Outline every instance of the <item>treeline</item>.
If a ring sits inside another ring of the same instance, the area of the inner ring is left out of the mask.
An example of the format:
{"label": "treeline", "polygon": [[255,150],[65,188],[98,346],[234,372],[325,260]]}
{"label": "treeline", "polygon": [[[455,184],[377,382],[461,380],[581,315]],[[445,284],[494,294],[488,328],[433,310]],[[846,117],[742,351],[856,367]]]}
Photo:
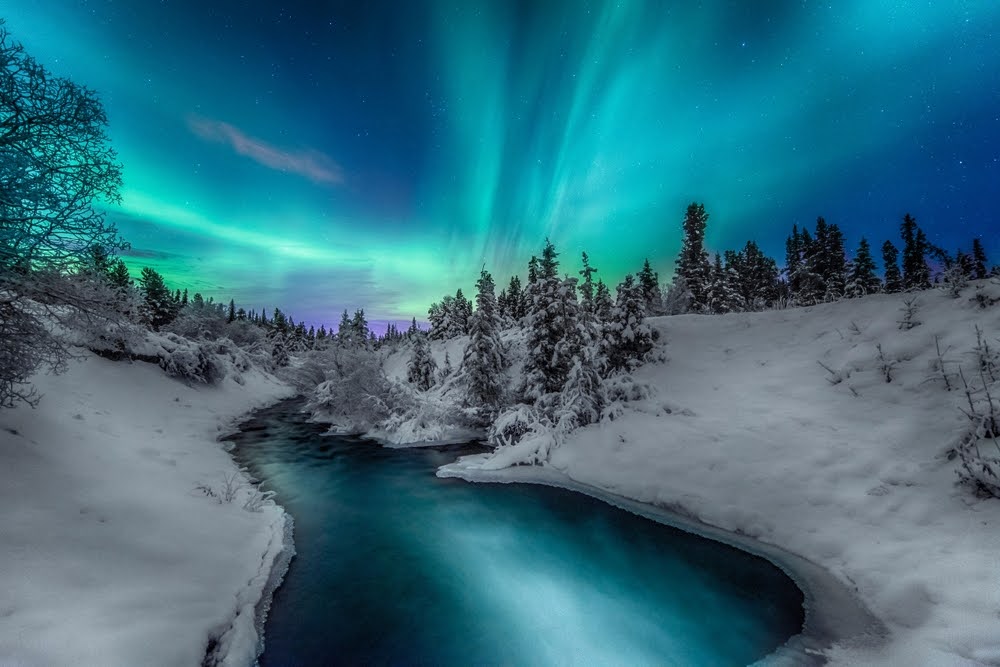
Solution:
{"label": "treeline", "polygon": [[[881,292],[890,293],[931,288],[932,284],[979,279],[1000,273],[996,265],[990,271],[985,251],[980,238],[972,238],[970,254],[960,249],[953,254],[929,242],[925,233],[908,212],[900,225],[901,252],[891,240],[885,240],[881,247],[883,271],[880,277],[868,238],[860,238],[852,259],[847,257],[844,234],[838,227],[819,216],[813,230],[795,225],[787,238],[784,268],[779,270],[777,262],[763,253],[754,241],[748,241],[743,250],[716,253],[712,262],[704,244],[708,216],[702,204],[693,203],[688,207],[683,223],[683,244],[676,266],[673,289],[689,294],[681,302],[685,311],[708,313],[761,310],[778,306],[809,305]],[[932,261],[938,265],[938,270],[932,270]]]}

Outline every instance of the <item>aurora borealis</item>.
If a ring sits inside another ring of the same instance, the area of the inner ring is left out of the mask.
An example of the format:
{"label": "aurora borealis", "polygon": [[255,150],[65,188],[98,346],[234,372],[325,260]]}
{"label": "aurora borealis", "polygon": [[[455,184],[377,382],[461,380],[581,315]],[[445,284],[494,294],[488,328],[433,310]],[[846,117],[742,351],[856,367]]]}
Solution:
{"label": "aurora borealis", "polygon": [[713,251],[740,246],[750,237],[780,260],[791,224],[812,224],[818,214],[843,228],[851,251],[863,233],[876,242],[896,237],[903,212],[912,211],[933,242],[953,250],[980,234],[992,260],[1000,260],[1000,231],[995,209],[1000,181],[1000,4],[978,0],[917,0],[605,2],[315,2],[7,0],[1,13],[14,37],[49,69],[99,91],[111,117],[110,135],[125,167],[124,203],[110,213],[132,248],[130,267],[155,266],[171,284],[257,309],[278,306],[307,323],[335,323],[342,309],[364,307],[371,319],[423,317],[430,302],[460,286],[469,294],[483,264],[503,283],[550,237],[573,273],[583,249],[612,284],[647,258],[668,279],[680,242],[684,206],[702,200],[710,213],[707,241]]}

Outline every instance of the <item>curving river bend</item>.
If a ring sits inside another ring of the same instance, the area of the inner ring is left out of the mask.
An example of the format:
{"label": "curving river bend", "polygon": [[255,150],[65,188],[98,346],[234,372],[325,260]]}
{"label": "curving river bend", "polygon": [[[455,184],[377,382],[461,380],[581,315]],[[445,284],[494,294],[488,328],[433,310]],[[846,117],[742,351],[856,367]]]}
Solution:
{"label": "curving river bend", "polygon": [[267,621],[262,667],[351,664],[419,665],[745,665],[764,657],[801,630],[804,618],[802,593],[782,571],[758,556],[650,521],[584,495],[544,486],[472,484],[434,477],[437,467],[481,448],[473,444],[414,449],[389,449],[357,438],[322,435],[326,427],[308,423],[294,400],[257,412],[233,437],[236,459],[277,494],[276,500],[294,517],[297,555],[275,596]]}

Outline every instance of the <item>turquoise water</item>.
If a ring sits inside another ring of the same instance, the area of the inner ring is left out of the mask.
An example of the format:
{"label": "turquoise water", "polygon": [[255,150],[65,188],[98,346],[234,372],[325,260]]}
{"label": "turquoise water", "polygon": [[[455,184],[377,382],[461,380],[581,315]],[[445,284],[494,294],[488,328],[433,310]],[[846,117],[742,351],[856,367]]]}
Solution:
{"label": "turquoise water", "polygon": [[278,494],[276,500],[294,516],[297,554],[274,600],[267,623],[262,667],[353,664],[420,665],[741,665],[757,660],[800,631],[803,622],[802,593],[783,572],[759,557],[643,519],[588,497],[563,490],[527,485],[472,484],[434,477],[436,467],[480,448],[474,445],[394,450],[352,437],[322,437],[323,427],[306,423],[295,402],[287,402],[258,413],[234,438],[237,458]]}

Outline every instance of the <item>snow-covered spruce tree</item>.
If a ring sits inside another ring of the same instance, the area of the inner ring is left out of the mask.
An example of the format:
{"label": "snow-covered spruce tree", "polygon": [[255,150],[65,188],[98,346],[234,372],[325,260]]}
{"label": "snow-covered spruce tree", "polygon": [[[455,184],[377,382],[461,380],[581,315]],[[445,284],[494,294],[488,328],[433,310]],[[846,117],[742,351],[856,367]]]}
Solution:
{"label": "snow-covered spruce tree", "polygon": [[526,403],[533,404],[547,395],[558,393],[562,389],[569,367],[569,359],[559,357],[557,348],[565,336],[566,326],[559,301],[562,282],[557,278],[558,254],[547,239],[541,259],[537,261],[536,280],[527,287],[530,303],[527,318],[527,352],[524,367],[522,394]]}
{"label": "snow-covered spruce tree", "polygon": [[480,410],[484,423],[489,423],[504,404],[506,360],[502,343],[499,336],[500,323],[494,294],[495,286],[491,275],[484,268],[476,284],[478,292],[476,298],[477,308],[470,321],[470,339],[464,351],[460,372],[467,389],[469,403]]}
{"label": "snow-covered spruce tree", "polygon": [[740,296],[733,287],[735,276],[730,276],[731,267],[724,267],[720,253],[715,253],[707,295],[707,303],[710,313],[722,314],[739,310]]}
{"label": "snow-covered spruce tree", "polygon": [[142,313],[145,320],[155,331],[162,326],[171,322],[177,316],[179,308],[160,274],[150,267],[143,267],[139,281],[140,289],[144,302]]}
{"label": "snow-covered spruce tree", "polygon": [[55,332],[62,327],[51,327],[52,321],[68,325],[68,319],[86,313],[88,317],[115,318],[119,315],[114,305],[95,297],[110,294],[104,289],[99,294],[67,284],[66,277],[87,262],[91,249],[99,246],[107,256],[124,245],[95,201],[120,202],[121,167],[106,135],[107,117],[97,94],[66,79],[51,75],[12,40],[0,19],[0,408],[24,401],[35,405],[37,397],[29,386],[29,379],[42,365],[59,372],[71,353],[69,344]]}
{"label": "snow-covered spruce tree", "polygon": [[662,296],[659,286],[659,275],[652,270],[648,257],[644,262],[643,268],[638,275],[638,283],[643,293],[645,312],[649,315],[658,314],[662,312]]}
{"label": "snow-covered spruce tree", "polygon": [[973,273],[971,277],[976,280],[985,279],[988,275],[987,267],[988,263],[987,257],[981,239],[977,237],[972,240],[972,253]]}
{"label": "snow-covered spruce tree", "polygon": [[707,295],[710,266],[708,254],[704,247],[705,230],[709,216],[705,211],[704,205],[693,202],[688,206],[683,223],[684,234],[681,250],[676,264],[675,275],[683,278],[691,295],[690,311],[699,312],[707,310]]}
{"label": "snow-covered spruce tree", "polygon": [[903,287],[902,279],[898,263],[899,250],[887,239],[882,246],[882,253],[884,268],[884,291],[887,293],[896,293],[902,291]]}
{"label": "snow-covered spruce tree", "polygon": [[725,252],[725,261],[730,288],[737,294],[732,301],[732,310],[762,310],[772,305],[777,298],[779,273],[776,262],[765,255],[753,241],[748,241],[743,249],[737,253],[730,251]]}
{"label": "snow-covered spruce tree", "polygon": [[[596,287],[594,299],[594,313],[598,322],[602,322],[607,321],[610,317],[614,304],[607,286],[603,281],[599,279]],[[689,295],[685,294],[684,298],[686,304],[690,301]]]}
{"label": "snow-covered spruce tree", "polygon": [[904,245],[902,253],[902,285],[904,290],[918,290],[927,289],[931,286],[929,269],[926,262],[926,257],[930,249],[929,244],[923,231],[919,227],[913,217],[907,212],[900,228],[900,232]]}
{"label": "snow-covered spruce tree", "polygon": [[[557,427],[564,432],[599,421],[607,400],[600,372],[603,362],[601,351],[601,339],[599,326],[592,316],[587,316],[581,309],[574,329],[568,332],[564,352],[571,355],[571,365],[559,397],[559,401],[554,418]],[[567,299],[575,295],[575,290],[569,291],[568,281],[564,281],[565,293]]]}
{"label": "snow-covered spruce tree", "polygon": [[788,291],[788,295],[792,301],[796,299],[800,291],[799,280],[799,272],[801,267],[802,257],[802,242],[797,225],[793,225],[792,234],[786,238],[786,253],[784,273]]}
{"label": "snow-covered spruce tree", "polygon": [[847,268],[845,251],[844,236],[842,232],[836,224],[832,224],[828,227],[826,243],[824,250],[824,279],[826,290],[824,297],[825,301],[835,301],[844,297],[846,291],[847,273]]}
{"label": "snow-covered spruce tree", "polygon": [[437,366],[429,348],[426,335],[422,333],[414,336],[413,351],[408,366],[407,380],[422,391],[428,391],[435,383],[435,373]]}
{"label": "snow-covered spruce tree", "polygon": [[593,281],[593,274],[597,272],[596,268],[590,266],[589,258],[586,252],[582,252],[582,264],[583,268],[577,273],[583,277],[579,287],[580,293],[580,307],[583,312],[593,316],[596,310],[595,301],[595,284]]}
{"label": "snow-covered spruce tree", "polygon": [[603,345],[608,364],[612,371],[630,371],[639,366],[652,349],[654,340],[653,333],[648,324],[644,322],[643,297],[641,289],[635,282],[632,275],[628,274],[617,289],[617,300],[610,319],[603,327]]}
{"label": "snow-covered spruce tree", "polygon": [[438,380],[440,384],[444,384],[451,376],[453,372],[453,369],[448,351],[446,349],[444,362],[438,373]]}
{"label": "snow-covered spruce tree", "polygon": [[876,274],[876,265],[871,253],[870,245],[866,238],[862,236],[850,269],[846,291],[848,297],[859,297],[878,292],[882,284]]}

